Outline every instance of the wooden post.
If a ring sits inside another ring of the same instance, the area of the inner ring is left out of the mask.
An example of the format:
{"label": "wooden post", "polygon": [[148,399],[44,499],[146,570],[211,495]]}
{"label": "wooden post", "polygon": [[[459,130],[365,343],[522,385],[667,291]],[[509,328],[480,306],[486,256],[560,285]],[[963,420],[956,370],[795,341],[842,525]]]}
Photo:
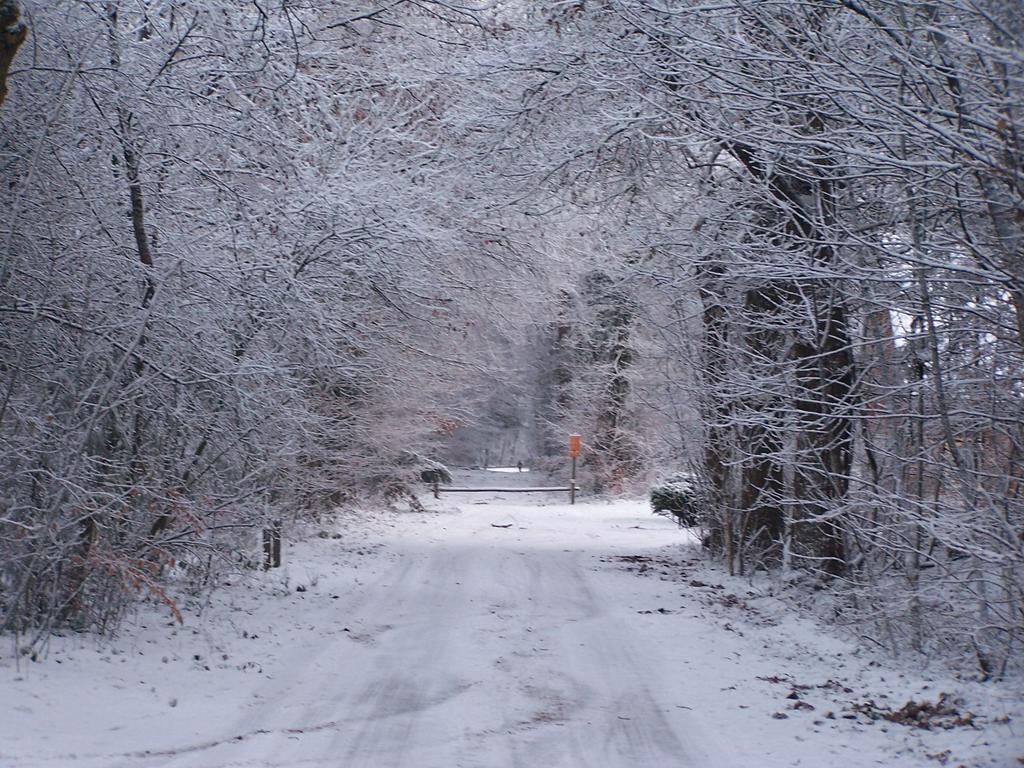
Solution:
{"label": "wooden post", "polygon": [[281,563],[281,531],[282,525],[280,520],[273,520],[270,528],[266,528],[262,531],[264,559],[264,569],[267,570],[273,567],[280,567]]}
{"label": "wooden post", "polygon": [[576,481],[577,459],[581,451],[581,435],[572,433],[569,437],[569,454],[571,458],[572,465],[570,485],[570,504],[574,505],[576,493]]}
{"label": "wooden post", "polygon": [[572,466],[570,486],[570,504],[574,506],[576,493],[576,468],[577,460],[574,455],[572,458]]}
{"label": "wooden post", "polygon": [[275,520],[272,525],[273,535],[273,553],[274,567],[276,568],[281,566],[281,561],[282,535],[281,537],[282,524],[280,520]]}

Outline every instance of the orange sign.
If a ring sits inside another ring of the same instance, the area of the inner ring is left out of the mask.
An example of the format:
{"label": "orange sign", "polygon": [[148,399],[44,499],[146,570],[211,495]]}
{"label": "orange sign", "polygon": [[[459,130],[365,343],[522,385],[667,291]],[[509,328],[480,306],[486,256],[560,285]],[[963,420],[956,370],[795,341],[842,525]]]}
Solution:
{"label": "orange sign", "polygon": [[576,458],[580,455],[581,445],[581,436],[577,434],[573,434],[569,436],[569,454],[570,458]]}

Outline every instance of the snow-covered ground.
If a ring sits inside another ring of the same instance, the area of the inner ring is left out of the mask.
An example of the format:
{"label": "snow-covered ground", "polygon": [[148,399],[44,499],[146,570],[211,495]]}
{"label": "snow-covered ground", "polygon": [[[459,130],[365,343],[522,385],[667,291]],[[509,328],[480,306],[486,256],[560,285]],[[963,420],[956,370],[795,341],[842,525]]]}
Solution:
{"label": "snow-covered ground", "polygon": [[[753,584],[726,577],[705,562],[691,534],[650,513],[642,501],[567,503],[566,495],[443,495],[427,511],[344,517],[286,548],[286,568],[238,580],[178,626],[158,611],[144,611],[116,640],[101,644],[82,636],[57,638],[41,660],[16,659],[9,641],[0,651],[0,767],[145,768],[262,768],[291,766],[455,768],[586,766],[645,768],[759,766],[1011,766],[1024,756],[1024,707],[1011,686],[983,685],[903,670],[823,631]],[[942,693],[955,713],[936,717],[930,731],[879,717],[911,701],[936,703]]]}

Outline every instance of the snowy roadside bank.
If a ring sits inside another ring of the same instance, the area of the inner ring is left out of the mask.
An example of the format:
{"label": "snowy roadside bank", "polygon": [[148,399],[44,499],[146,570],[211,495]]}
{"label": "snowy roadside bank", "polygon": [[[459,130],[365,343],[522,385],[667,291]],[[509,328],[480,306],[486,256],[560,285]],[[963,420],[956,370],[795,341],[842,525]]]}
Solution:
{"label": "snowy roadside bank", "polygon": [[[485,495],[428,501],[429,513],[380,514],[368,525],[345,525],[290,545],[283,571],[257,574],[217,593],[201,614],[189,613],[182,628],[158,611],[145,612],[115,640],[98,647],[88,637],[55,638],[45,659],[15,664],[10,642],[0,650],[0,762],[5,768],[143,766],[495,766],[926,766],[1008,766],[1024,755],[1021,698],[1006,686],[925,677],[829,636],[779,602],[703,563],[689,533],[650,513],[642,502],[566,504]],[[884,719],[909,701],[936,703],[942,693],[952,713],[934,713],[930,730]]]}

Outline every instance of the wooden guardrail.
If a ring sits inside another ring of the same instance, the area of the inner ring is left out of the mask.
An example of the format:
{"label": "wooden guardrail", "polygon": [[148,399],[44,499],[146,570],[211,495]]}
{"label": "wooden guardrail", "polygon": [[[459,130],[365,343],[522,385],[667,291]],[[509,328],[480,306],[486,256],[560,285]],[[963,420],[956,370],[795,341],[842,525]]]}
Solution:
{"label": "wooden guardrail", "polygon": [[442,487],[440,483],[436,481],[431,484],[434,498],[439,498],[442,491],[446,493],[477,493],[482,492],[505,493],[563,492],[570,492],[570,504],[574,504],[578,486],[574,481],[570,485],[552,487],[544,486],[511,488],[505,487],[482,487],[478,488],[458,487]]}

